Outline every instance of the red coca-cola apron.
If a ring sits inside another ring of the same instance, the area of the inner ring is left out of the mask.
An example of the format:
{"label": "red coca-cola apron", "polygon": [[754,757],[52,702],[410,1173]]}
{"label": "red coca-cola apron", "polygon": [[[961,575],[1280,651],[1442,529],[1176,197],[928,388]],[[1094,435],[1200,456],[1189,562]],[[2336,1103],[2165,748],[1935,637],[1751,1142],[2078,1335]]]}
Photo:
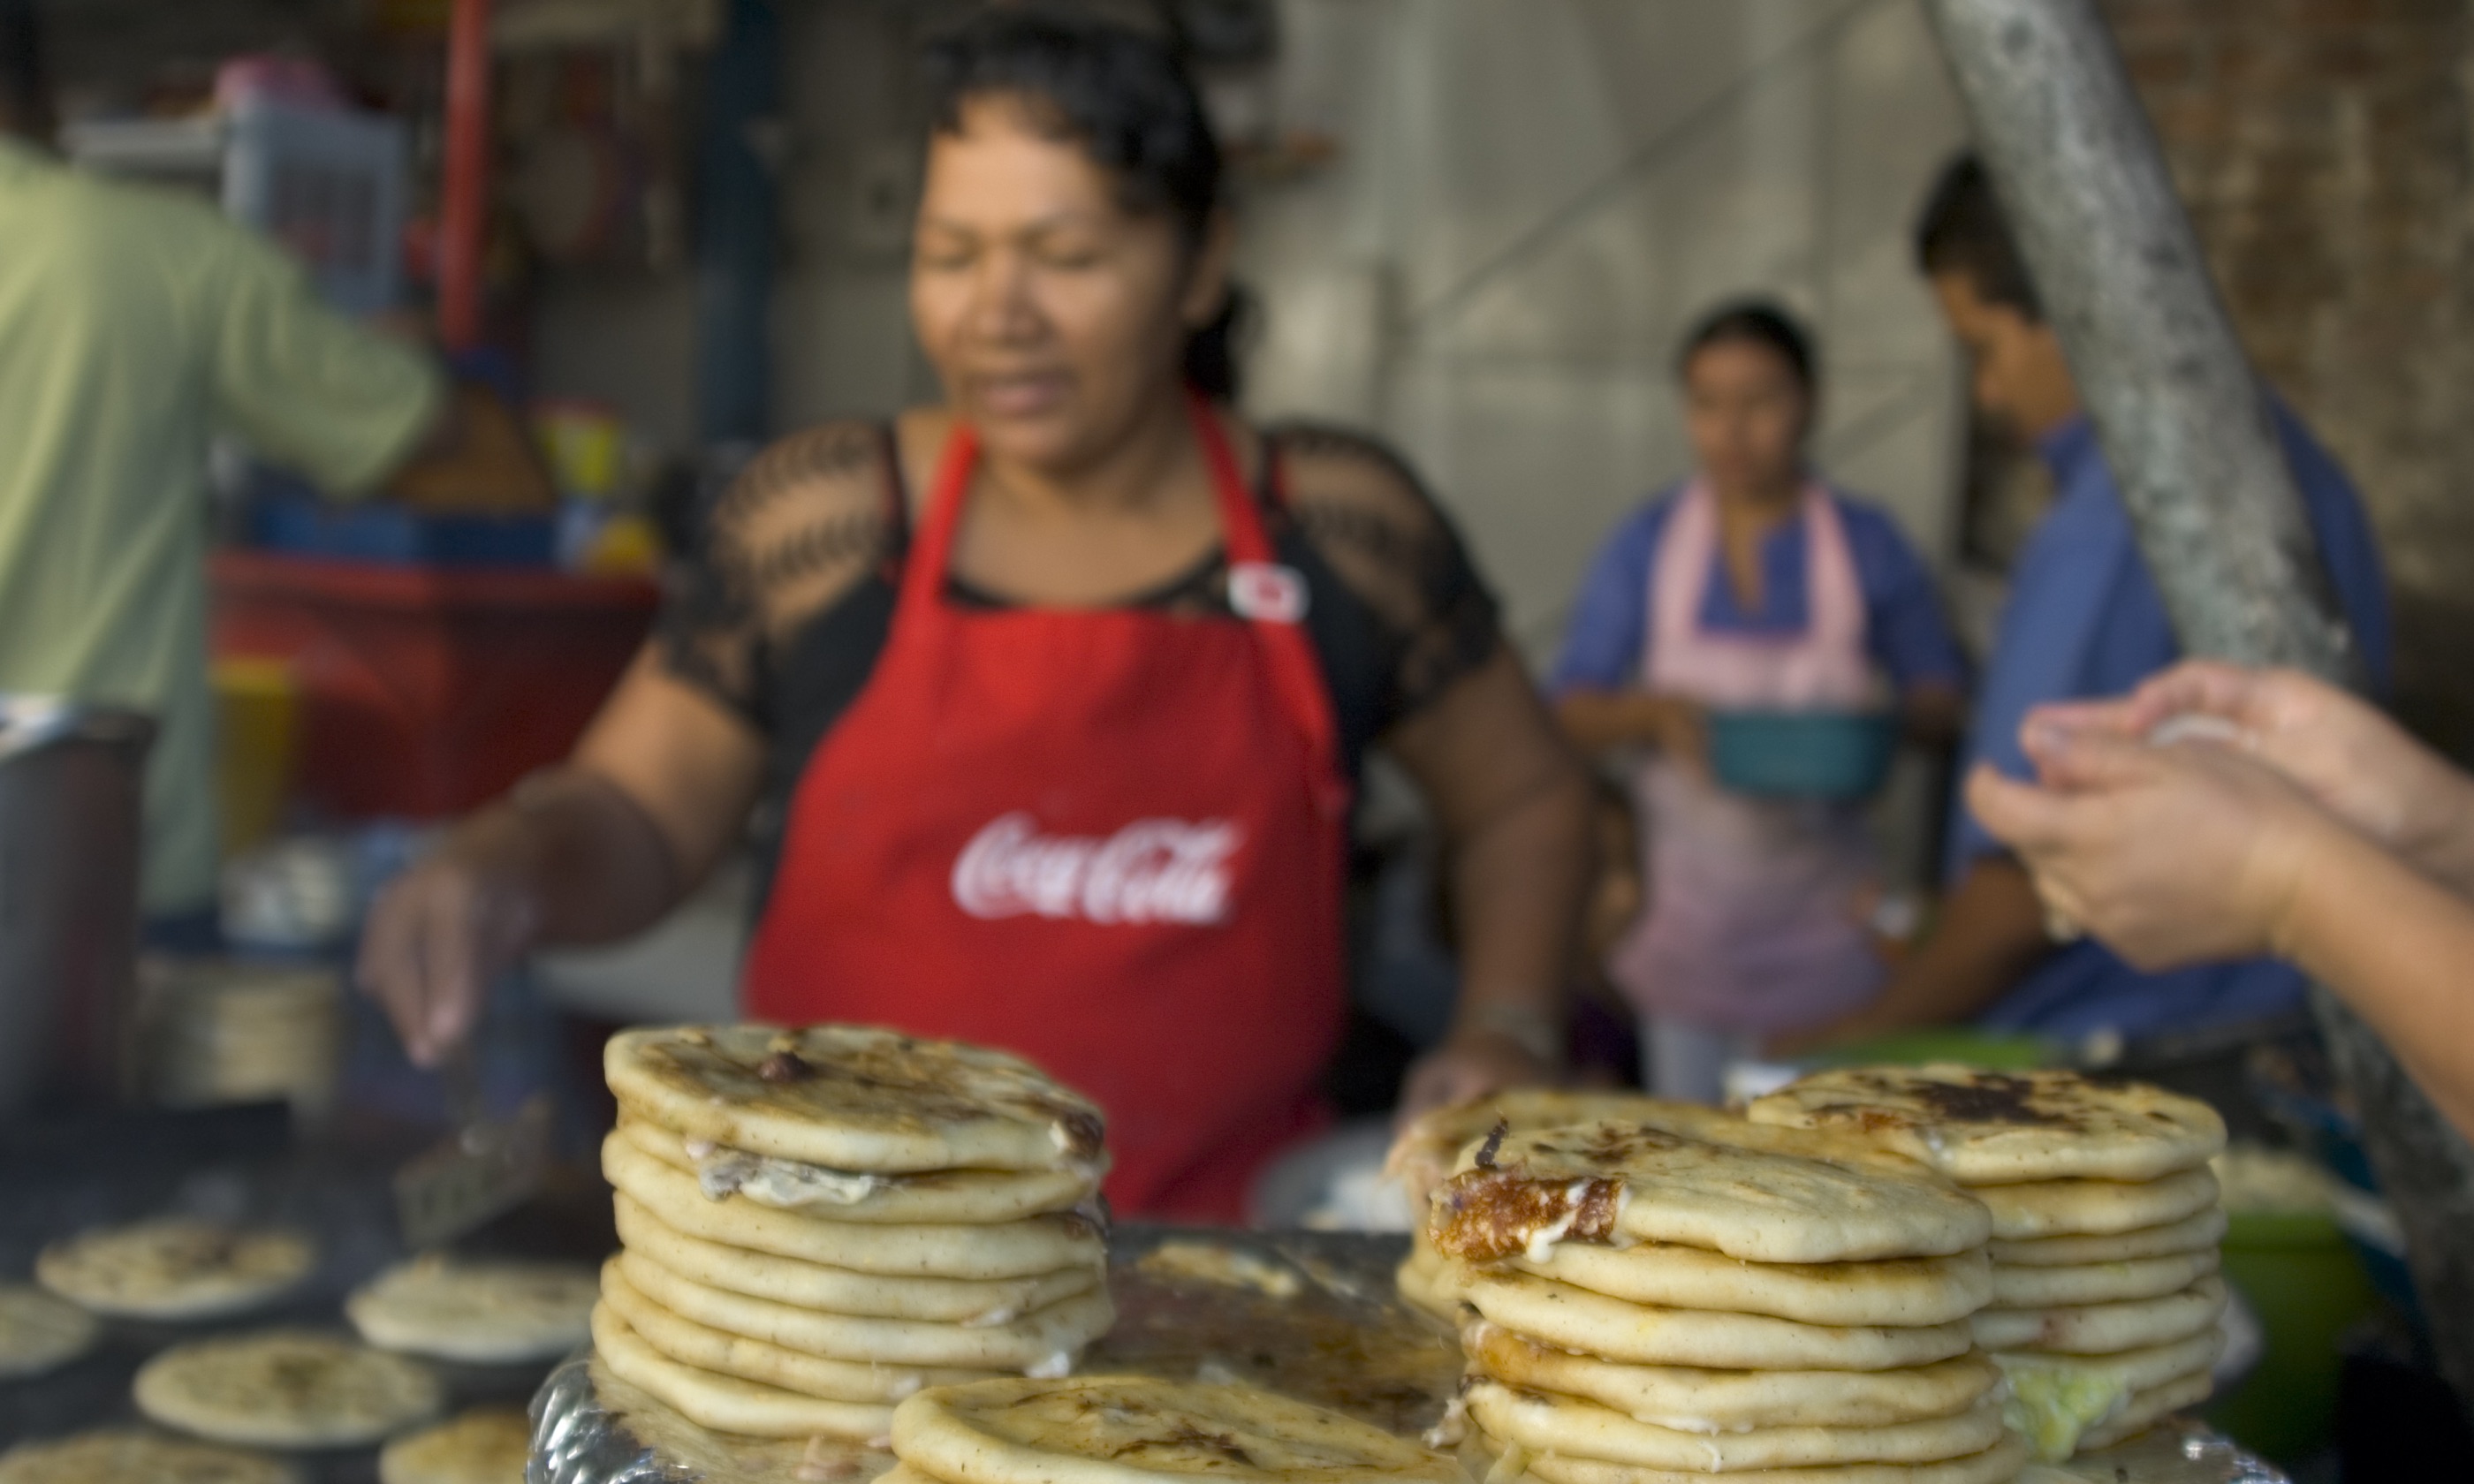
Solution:
{"label": "red coca-cola apron", "polygon": [[1269,540],[1217,419],[1198,402],[1193,422],[1209,465],[1229,563],[1230,601],[1245,622],[1131,610],[977,610],[947,600],[947,567],[979,452],[969,428],[952,435],[904,572],[889,638],[867,686],[812,756],[792,798],[780,865],[744,972],[748,1008],[771,1022],[864,1021],[1001,1047],[1026,1056],[1104,1107],[1114,1167],[1105,1189],[1119,1212],[1222,1222],[1242,1219],[1249,1181],[1269,1156],[1315,1127],[1322,1114],[1313,1085],[1337,1038],[1344,1009],[1341,902],[1346,799],[1329,694],[1303,628],[1304,582],[1273,562]]}

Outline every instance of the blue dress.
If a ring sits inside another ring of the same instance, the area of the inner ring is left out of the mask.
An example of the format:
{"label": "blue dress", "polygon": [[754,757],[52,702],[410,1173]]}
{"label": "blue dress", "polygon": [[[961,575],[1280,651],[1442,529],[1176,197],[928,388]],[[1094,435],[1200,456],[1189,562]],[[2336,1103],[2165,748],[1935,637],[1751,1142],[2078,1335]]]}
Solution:
{"label": "blue dress", "polygon": [[[1649,638],[1651,573],[1679,489],[1666,490],[1636,510],[1610,533],[1589,571],[1568,616],[1565,635],[1548,681],[1551,693],[1620,689],[1637,684]],[[1950,628],[1930,572],[1888,514],[1868,502],[1832,490],[1866,605],[1868,650],[1898,689],[1928,681],[1964,686],[1967,665]],[[1705,628],[1749,634],[1801,634],[1808,625],[1805,523],[1786,520],[1769,535],[1760,549],[1761,603],[1757,610],[1743,610],[1718,558],[1701,610]]]}

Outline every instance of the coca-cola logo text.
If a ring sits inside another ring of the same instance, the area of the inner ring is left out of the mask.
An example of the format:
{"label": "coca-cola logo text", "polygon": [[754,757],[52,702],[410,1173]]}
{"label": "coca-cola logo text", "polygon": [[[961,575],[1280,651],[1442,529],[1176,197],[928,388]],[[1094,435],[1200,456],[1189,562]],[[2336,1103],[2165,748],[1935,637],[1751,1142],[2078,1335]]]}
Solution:
{"label": "coca-cola logo text", "polygon": [[977,833],[957,858],[951,879],[954,900],[969,916],[988,920],[1033,914],[1050,919],[1078,919],[1100,924],[1170,923],[1206,925],[1224,922],[1229,916],[1230,861],[1243,837],[1232,821],[1137,820],[1106,837],[1040,836],[1036,821],[1026,812],[1002,815]]}

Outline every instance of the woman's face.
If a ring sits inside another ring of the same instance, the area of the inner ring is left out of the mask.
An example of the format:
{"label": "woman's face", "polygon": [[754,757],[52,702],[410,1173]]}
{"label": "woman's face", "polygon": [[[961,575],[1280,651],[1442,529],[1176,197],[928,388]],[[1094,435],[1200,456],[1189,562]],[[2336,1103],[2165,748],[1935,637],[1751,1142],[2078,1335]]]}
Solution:
{"label": "woman's face", "polygon": [[1776,491],[1800,477],[1803,444],[1811,414],[1811,396],[1783,355],[1765,346],[1742,340],[1722,340],[1702,347],[1686,364],[1686,422],[1700,470],[1722,497]]}
{"label": "woman's face", "polygon": [[974,426],[992,456],[1044,469],[1070,470],[1107,456],[1177,380],[1186,336],[1215,314],[1225,291],[1225,255],[1217,242],[1200,254],[1187,247],[1168,212],[1130,214],[1120,205],[1116,181],[1075,142],[1037,132],[1015,101],[996,96],[966,105],[959,131],[932,137],[910,280],[914,329],[958,412]]}

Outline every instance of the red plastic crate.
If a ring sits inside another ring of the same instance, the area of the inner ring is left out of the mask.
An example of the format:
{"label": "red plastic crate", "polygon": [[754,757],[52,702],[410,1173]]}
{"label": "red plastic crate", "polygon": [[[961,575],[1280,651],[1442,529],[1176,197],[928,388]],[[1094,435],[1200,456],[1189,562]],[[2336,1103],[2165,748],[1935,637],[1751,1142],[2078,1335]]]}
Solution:
{"label": "red plastic crate", "polygon": [[433,819],[464,813],[505,791],[523,775],[565,757],[643,641],[659,601],[656,585],[643,579],[580,576],[547,570],[453,569],[308,560],[258,552],[224,552],[211,559],[214,654],[287,660],[301,688],[301,727],[293,793],[333,817]]}

